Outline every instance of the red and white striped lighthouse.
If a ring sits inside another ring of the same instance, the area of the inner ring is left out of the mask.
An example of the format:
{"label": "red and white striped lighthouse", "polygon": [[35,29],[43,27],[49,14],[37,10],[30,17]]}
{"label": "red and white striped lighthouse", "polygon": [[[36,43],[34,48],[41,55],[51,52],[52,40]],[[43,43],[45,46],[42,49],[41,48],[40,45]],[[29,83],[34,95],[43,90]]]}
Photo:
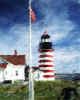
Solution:
{"label": "red and white striped lighthouse", "polygon": [[47,31],[45,32],[44,33],[41,38],[41,40],[39,46],[39,54],[40,52],[39,57],[39,67],[40,71],[42,71],[43,72],[42,77],[43,80],[54,80],[55,78],[54,73],[54,69],[53,56],[53,51],[54,51],[52,47],[52,42],[50,42],[50,36],[49,36]]}

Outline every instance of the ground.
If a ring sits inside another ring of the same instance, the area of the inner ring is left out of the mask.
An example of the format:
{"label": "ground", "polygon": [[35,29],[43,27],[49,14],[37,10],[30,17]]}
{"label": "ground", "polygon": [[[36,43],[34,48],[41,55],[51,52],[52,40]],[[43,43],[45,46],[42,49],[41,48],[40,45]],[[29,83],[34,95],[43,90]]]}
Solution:
{"label": "ground", "polygon": [[[35,82],[35,89],[34,87],[35,91],[35,100],[79,100],[80,96],[80,82],[78,81],[62,81],[58,80],[56,81],[42,82],[44,81]],[[8,84],[0,85],[0,100],[28,100],[28,94],[29,96],[28,88],[28,84],[24,85],[20,83],[14,83],[16,84],[11,85],[13,84]],[[67,94],[67,99],[66,97]]]}

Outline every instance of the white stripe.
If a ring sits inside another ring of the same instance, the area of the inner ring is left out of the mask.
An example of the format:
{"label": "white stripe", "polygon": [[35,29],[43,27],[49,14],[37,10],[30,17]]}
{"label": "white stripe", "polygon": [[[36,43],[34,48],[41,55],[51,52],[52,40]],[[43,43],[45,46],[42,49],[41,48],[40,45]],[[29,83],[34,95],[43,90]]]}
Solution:
{"label": "white stripe", "polygon": [[47,57],[42,57],[44,58],[40,58],[40,60],[52,60],[53,62],[53,58]]}
{"label": "white stripe", "polygon": [[42,75],[54,75],[54,72],[47,72]]}
{"label": "white stripe", "polygon": [[53,62],[45,62],[43,63],[39,63],[39,65],[53,65]]}
{"label": "white stripe", "polygon": [[55,68],[53,67],[39,67],[40,70],[54,70],[55,72]]}
{"label": "white stripe", "polygon": [[53,55],[53,52],[42,52],[44,53],[40,53],[40,55]]}
{"label": "white stripe", "polygon": [[40,67],[40,70],[53,70],[53,67]]}
{"label": "white stripe", "polygon": [[55,77],[52,77],[44,78],[44,76],[42,80],[45,81],[55,80]]}

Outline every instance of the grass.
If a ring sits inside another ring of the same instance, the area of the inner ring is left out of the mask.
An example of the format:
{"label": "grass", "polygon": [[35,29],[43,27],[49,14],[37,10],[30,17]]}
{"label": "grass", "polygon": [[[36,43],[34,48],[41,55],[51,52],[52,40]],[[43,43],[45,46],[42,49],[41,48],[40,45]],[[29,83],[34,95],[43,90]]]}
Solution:
{"label": "grass", "polygon": [[[73,81],[53,81],[49,82],[36,82],[35,85],[35,100],[58,100],[58,96],[59,97],[61,93],[64,88],[68,88],[68,87],[76,89],[76,88],[77,84],[72,82]],[[78,97],[76,98],[80,98],[80,96]],[[78,89],[80,86],[77,87]],[[79,90],[78,92],[80,92]],[[61,100],[62,100],[62,99],[61,98]]]}
{"label": "grass", "polygon": [[[46,81],[42,82],[44,81],[35,82],[35,89],[34,87],[35,91],[35,100],[58,100],[59,94],[60,96],[62,89],[63,91],[63,88],[71,87],[72,88],[78,89],[79,94],[80,92],[78,88],[80,87],[80,85],[79,85],[75,82],[76,83],[72,83],[72,81],[60,81],[56,80],[58,81],[54,81],[44,82]],[[28,89],[28,85],[26,86],[22,86],[14,84],[13,85],[11,84],[9,85],[1,85],[0,88],[0,100],[28,100],[28,96],[29,94]],[[80,96],[78,97],[79,99],[80,97]]]}
{"label": "grass", "polygon": [[24,98],[28,97],[27,94],[28,89],[27,88],[26,86],[22,87],[18,87],[15,85],[1,85],[0,88],[0,100],[27,100]]}

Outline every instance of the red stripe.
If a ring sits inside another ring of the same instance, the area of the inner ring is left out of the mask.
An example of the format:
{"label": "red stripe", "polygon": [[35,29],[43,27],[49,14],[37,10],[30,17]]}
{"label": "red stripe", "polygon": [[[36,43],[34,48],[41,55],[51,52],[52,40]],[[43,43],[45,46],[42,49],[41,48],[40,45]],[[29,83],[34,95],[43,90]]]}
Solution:
{"label": "red stripe", "polygon": [[43,70],[44,73],[49,72],[53,72],[55,70]]}
{"label": "red stripe", "polygon": [[53,50],[52,49],[46,50],[47,49],[43,50],[41,48],[40,52],[53,52]]}
{"label": "red stripe", "polygon": [[54,62],[51,60],[40,60],[39,63],[48,62]]}
{"label": "red stripe", "polygon": [[54,67],[54,65],[39,65],[39,67]]}
{"label": "red stripe", "polygon": [[51,55],[41,55],[38,57],[42,58],[47,57],[52,57],[53,59],[53,56]]}
{"label": "red stripe", "polygon": [[55,77],[55,75],[43,75],[44,78]]}

